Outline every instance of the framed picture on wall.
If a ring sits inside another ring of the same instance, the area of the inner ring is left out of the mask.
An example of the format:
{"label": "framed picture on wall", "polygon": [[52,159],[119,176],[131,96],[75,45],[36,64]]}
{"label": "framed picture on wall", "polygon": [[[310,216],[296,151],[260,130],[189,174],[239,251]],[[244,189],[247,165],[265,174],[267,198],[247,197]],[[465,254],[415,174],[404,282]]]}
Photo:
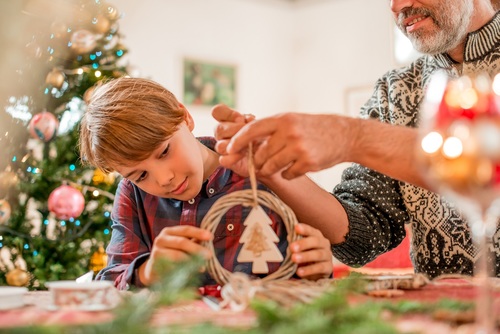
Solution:
{"label": "framed picture on wall", "polygon": [[236,87],[237,77],[237,66],[233,64],[220,63],[216,62],[193,59],[194,58],[184,58],[183,63],[183,102],[190,105],[211,106],[221,103],[225,104],[232,108],[236,107],[237,97],[237,91]]}
{"label": "framed picture on wall", "polygon": [[344,103],[344,107],[345,113],[349,116],[354,117],[358,117],[361,108],[368,100],[371,96],[374,89],[374,85],[364,85],[360,86],[351,87],[347,88],[345,92]]}

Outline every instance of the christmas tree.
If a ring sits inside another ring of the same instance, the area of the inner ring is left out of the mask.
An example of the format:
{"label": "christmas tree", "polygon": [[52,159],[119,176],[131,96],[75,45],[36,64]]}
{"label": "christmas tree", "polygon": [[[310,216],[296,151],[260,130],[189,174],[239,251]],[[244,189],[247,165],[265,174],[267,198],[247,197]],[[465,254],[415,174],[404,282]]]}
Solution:
{"label": "christmas tree", "polygon": [[124,57],[127,51],[121,43],[118,28],[119,11],[113,6],[101,0],[30,0],[5,2],[2,6],[1,69],[5,76],[0,89],[0,172],[0,285],[22,285],[44,290],[44,283],[53,280],[74,279],[88,271],[101,269],[105,256],[103,248],[110,236],[110,212],[117,181],[115,175],[107,175],[82,164],[78,150],[78,125],[86,105],[85,101],[97,82],[126,75],[127,69]]}

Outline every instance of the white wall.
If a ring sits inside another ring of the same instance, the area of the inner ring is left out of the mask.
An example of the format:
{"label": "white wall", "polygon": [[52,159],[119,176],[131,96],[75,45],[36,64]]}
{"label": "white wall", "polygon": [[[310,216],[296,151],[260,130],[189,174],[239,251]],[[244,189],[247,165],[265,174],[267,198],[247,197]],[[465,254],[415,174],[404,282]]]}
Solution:
{"label": "white wall", "polygon": [[[285,111],[296,111],[316,113],[345,113],[344,108],[346,90],[353,87],[372,85],[376,79],[392,66],[390,35],[392,24],[387,0],[309,0],[291,4],[276,0],[121,0],[114,3],[125,16],[119,21],[124,43],[129,49],[129,62],[139,69],[142,77],[148,77],[164,85],[182,99],[182,58],[189,57],[238,64],[238,109],[244,112],[250,112],[260,117]],[[212,135],[215,124],[209,113],[209,108],[189,107],[196,121],[195,135]],[[313,179],[326,189],[330,189],[338,182],[343,166],[312,174]]]}
{"label": "white wall", "polygon": [[[297,8],[294,21],[295,50],[295,84],[294,89],[298,98],[295,109],[306,112],[347,114],[345,107],[347,91],[361,87],[370,87],[375,83],[376,79],[392,67],[393,59],[391,49],[391,34],[393,23],[388,0],[313,0],[303,3]],[[349,164],[342,164],[327,170],[310,175],[315,181],[329,191],[339,182],[341,171]]]}

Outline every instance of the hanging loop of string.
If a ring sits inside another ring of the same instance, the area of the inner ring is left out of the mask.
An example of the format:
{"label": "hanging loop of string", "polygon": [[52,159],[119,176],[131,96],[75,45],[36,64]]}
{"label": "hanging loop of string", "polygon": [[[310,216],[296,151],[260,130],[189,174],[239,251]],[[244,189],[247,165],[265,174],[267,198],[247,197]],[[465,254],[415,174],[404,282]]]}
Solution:
{"label": "hanging loop of string", "polygon": [[255,167],[253,161],[253,145],[254,144],[250,143],[248,149],[248,167],[249,175],[251,186],[252,194],[254,202],[253,205],[254,207],[258,206],[257,187],[257,182],[256,178]]}
{"label": "hanging loop of string", "polygon": [[[249,179],[250,179],[252,193],[254,200],[253,206],[255,207],[258,206],[257,189],[257,184],[255,166],[253,160],[253,144],[254,143],[250,142],[248,148],[247,156],[248,164]],[[245,123],[248,123],[255,119],[255,116],[251,114],[246,114],[245,113],[244,118]]]}

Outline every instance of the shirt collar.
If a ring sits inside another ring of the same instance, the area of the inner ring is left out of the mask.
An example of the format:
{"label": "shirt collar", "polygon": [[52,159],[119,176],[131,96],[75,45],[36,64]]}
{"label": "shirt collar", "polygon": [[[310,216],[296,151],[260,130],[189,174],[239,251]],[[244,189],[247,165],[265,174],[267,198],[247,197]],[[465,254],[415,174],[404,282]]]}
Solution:
{"label": "shirt collar", "polygon": [[[202,188],[201,195],[208,197],[211,197],[217,194],[224,189],[224,188],[228,183],[233,173],[232,171],[221,166],[218,166],[212,174],[208,178],[204,183]],[[212,137],[198,137],[197,139],[204,145],[213,151],[215,148],[216,140]]]}

